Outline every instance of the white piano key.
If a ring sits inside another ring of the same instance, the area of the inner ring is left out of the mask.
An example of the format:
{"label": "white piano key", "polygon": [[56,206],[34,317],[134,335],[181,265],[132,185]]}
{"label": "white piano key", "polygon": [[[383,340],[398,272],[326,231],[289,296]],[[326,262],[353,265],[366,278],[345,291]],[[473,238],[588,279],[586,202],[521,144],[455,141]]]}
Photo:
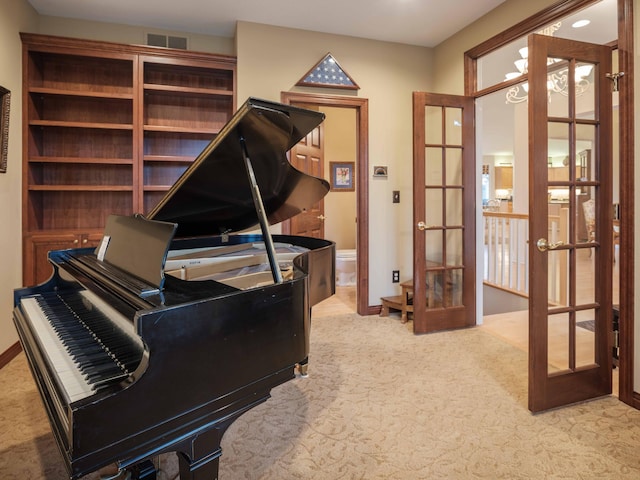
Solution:
{"label": "white piano key", "polygon": [[70,402],[86,398],[94,393],[94,388],[85,380],[84,376],[67,352],[66,348],[42,311],[35,297],[26,297],[21,299],[21,307],[29,320],[44,352],[60,381]]}

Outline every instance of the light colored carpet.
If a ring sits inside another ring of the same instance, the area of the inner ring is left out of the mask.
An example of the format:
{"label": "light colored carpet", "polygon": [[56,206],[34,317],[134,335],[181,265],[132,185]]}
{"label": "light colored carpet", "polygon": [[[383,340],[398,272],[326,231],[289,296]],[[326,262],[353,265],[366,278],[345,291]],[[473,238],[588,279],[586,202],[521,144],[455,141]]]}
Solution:
{"label": "light colored carpet", "polygon": [[[236,420],[224,437],[219,480],[358,479],[640,479],[640,412],[610,397],[533,416],[526,408],[527,354],[478,328],[416,336],[395,317],[340,315],[313,320],[309,378],[298,378],[273,390],[273,398]],[[65,473],[23,354],[0,371],[0,477],[4,479],[64,479]],[[172,479],[178,474],[175,454],[161,457],[159,480]]]}

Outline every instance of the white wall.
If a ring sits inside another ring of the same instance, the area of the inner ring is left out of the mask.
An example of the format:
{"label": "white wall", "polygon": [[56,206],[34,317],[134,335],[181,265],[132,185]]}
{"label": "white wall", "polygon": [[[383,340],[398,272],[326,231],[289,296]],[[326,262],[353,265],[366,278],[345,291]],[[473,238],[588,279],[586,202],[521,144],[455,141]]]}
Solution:
{"label": "white wall", "polygon": [[[431,49],[297,30],[245,22],[239,22],[237,26],[238,84],[238,100],[240,104],[250,96],[279,101],[281,91],[309,92],[338,95],[356,95],[369,100],[369,240],[370,250],[369,273],[370,282],[369,305],[380,305],[380,297],[396,292],[397,285],[391,283],[391,271],[400,269],[402,278],[410,278],[412,265],[412,91],[427,91],[432,88]],[[331,53],[339,63],[361,88],[357,93],[336,89],[295,87],[295,83],[327,53]],[[390,175],[383,181],[372,181],[371,172],[372,165],[388,165]],[[392,190],[401,191],[401,205],[392,204]]]}
{"label": "white wall", "polygon": [[7,173],[0,174],[0,271],[0,354],[4,352],[19,339],[12,322],[13,290],[21,286],[22,265],[21,250],[21,189],[22,177],[21,138],[22,108],[21,95],[22,73],[21,41],[19,35],[19,31],[32,29],[37,21],[37,15],[26,0],[5,0],[0,18],[0,43],[2,50],[0,57],[0,85],[11,91],[10,121],[8,150]]}

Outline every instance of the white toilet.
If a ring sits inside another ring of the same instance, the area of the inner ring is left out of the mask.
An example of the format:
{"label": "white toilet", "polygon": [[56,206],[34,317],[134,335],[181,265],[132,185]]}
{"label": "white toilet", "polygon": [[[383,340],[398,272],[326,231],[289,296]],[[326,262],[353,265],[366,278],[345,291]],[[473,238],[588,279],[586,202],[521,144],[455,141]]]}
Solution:
{"label": "white toilet", "polygon": [[357,255],[355,249],[336,250],[336,286],[356,286],[356,263]]}

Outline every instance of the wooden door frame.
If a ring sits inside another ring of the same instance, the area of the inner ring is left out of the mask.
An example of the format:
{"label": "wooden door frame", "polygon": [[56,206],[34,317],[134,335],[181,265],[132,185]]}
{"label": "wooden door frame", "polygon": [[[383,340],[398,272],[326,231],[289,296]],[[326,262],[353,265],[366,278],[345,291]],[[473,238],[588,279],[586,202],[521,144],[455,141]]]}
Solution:
{"label": "wooden door frame", "polygon": [[635,191],[634,184],[634,142],[634,75],[633,0],[618,0],[618,69],[625,72],[626,81],[620,84],[619,99],[619,123],[626,128],[620,128],[619,151],[620,162],[619,171],[620,206],[622,214],[620,218],[619,272],[620,290],[619,298],[625,298],[625,302],[620,302],[620,323],[621,339],[619,365],[619,398],[624,402],[640,410],[640,395],[634,392],[633,380],[634,376],[634,325],[635,307],[634,303],[635,287],[634,216]]}
{"label": "wooden door frame", "polygon": [[[618,0],[617,6],[618,30],[618,70],[626,73],[619,85],[619,122],[626,128],[620,128],[619,147],[620,164],[619,177],[621,224],[619,255],[619,264],[620,298],[626,300],[620,303],[620,320],[619,397],[622,401],[640,410],[640,394],[633,391],[634,365],[634,321],[635,303],[634,260],[635,256],[634,211],[635,194],[634,181],[634,130],[634,46],[633,23],[633,0]],[[477,90],[477,59],[519,38],[532,33],[550,23],[597,2],[599,0],[561,0],[471,49],[465,53],[464,80],[465,95],[478,98],[506,87],[504,83],[481,90]]]}
{"label": "wooden door frame", "polygon": [[357,229],[356,238],[357,260],[357,281],[356,285],[357,313],[364,316],[379,313],[379,307],[372,307],[368,305],[369,291],[369,242],[368,238],[369,226],[368,183],[368,99],[333,95],[299,93],[295,92],[281,92],[281,103],[296,105],[311,105],[325,107],[352,108],[356,110],[356,139],[357,145],[356,160],[357,164],[356,171],[356,201]]}

